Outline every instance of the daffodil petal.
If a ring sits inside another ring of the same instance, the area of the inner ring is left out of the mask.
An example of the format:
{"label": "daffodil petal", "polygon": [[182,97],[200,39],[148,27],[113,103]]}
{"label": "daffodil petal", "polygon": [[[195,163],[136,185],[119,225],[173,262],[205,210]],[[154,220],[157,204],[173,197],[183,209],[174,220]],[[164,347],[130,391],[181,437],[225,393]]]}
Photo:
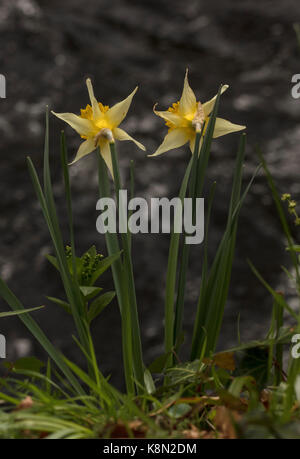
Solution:
{"label": "daffodil petal", "polygon": [[61,119],[71,126],[78,134],[88,136],[93,132],[93,125],[91,121],[80,117],[75,114],[71,113],[56,113],[52,111],[51,113],[53,114],[60,119]]}
{"label": "daffodil petal", "polygon": [[193,155],[194,152],[195,146],[195,140],[196,136],[194,134],[193,138],[191,138],[189,143],[190,149]]}
{"label": "daffodil petal", "polygon": [[90,139],[85,140],[80,146],[75,157],[75,159],[69,164],[73,164],[83,157],[95,150],[96,147],[95,146],[94,140],[90,138]]}
{"label": "daffodil petal", "polygon": [[242,130],[246,128],[246,126],[239,125],[231,123],[231,122],[221,118],[216,118],[215,126],[214,131],[213,138],[217,138],[233,132],[236,132]]}
{"label": "daffodil petal", "polygon": [[106,115],[113,127],[116,127],[122,122],[126,115],[131,104],[133,96],[134,96],[138,88],[137,86],[134,90],[127,98],[111,107],[107,112]]}
{"label": "daffodil petal", "polygon": [[[202,104],[202,106],[204,113],[205,117],[206,117],[212,112],[217,96],[216,94],[212,99]],[[221,94],[223,94],[229,87],[229,85],[223,85],[221,89]]]}
{"label": "daffodil petal", "polygon": [[157,156],[163,153],[172,149],[178,148],[187,143],[190,137],[186,129],[179,128],[175,128],[175,129],[170,130],[159,147],[154,154],[147,156]]}
{"label": "daffodil petal", "polygon": [[108,140],[102,138],[101,140],[100,138],[100,149],[101,155],[103,158],[113,178],[113,169],[111,155],[110,148]]}
{"label": "daffodil petal", "polygon": [[93,87],[90,79],[89,77],[86,81],[86,83],[90,99],[93,111],[93,119],[96,121],[103,116],[103,115],[100,109],[97,101],[94,95]]}
{"label": "daffodil petal", "polygon": [[162,118],[166,121],[168,121],[175,125],[175,126],[179,126],[182,121],[182,119],[178,114],[170,112],[171,111],[159,111],[155,110],[156,104],[153,109],[154,113],[158,116]]}
{"label": "daffodil petal", "polygon": [[123,141],[127,140],[132,141],[141,149],[145,151],[147,149],[141,143],[137,141],[129,135],[123,130],[119,128],[115,128],[113,131],[114,138],[118,140]]}
{"label": "daffodil petal", "polygon": [[182,95],[179,104],[179,110],[182,115],[186,115],[195,112],[196,108],[196,97],[193,91],[189,85],[188,78],[188,70],[186,70]]}

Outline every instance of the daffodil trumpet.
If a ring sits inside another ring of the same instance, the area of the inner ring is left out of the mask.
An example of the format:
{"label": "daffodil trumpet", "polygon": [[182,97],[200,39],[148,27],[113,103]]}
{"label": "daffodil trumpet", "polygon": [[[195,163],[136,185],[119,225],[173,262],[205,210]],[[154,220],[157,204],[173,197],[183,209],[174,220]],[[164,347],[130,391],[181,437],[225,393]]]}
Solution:
{"label": "daffodil trumpet", "polygon": [[[192,153],[194,152],[196,134],[202,131],[201,142],[205,133],[206,128],[217,97],[216,95],[210,100],[202,104],[196,97],[188,82],[188,71],[186,71],[182,94],[180,100],[164,111],[160,111],[156,110],[157,103],[153,109],[155,114],[164,120],[168,128],[168,132],[163,141],[156,151],[151,156],[157,156],[168,151],[183,146],[188,142]],[[234,124],[224,119],[216,117],[213,138],[217,138],[227,134],[245,129],[245,126]],[[229,85],[222,85],[221,90],[221,94],[228,90]]]}
{"label": "daffodil trumpet", "polygon": [[145,150],[145,147],[139,142],[133,138],[122,129],[119,126],[126,116],[133,98],[137,90],[137,86],[127,98],[111,107],[104,105],[95,98],[92,84],[90,79],[87,79],[86,82],[91,104],[88,104],[85,109],[81,109],[79,116],[73,113],[56,113],[52,111],[53,114],[64,121],[72,127],[84,140],[81,144],[74,159],[71,164],[73,164],[99,147],[101,155],[113,177],[113,170],[111,157],[110,144],[116,140],[123,141],[128,140],[134,142],[140,149]]}

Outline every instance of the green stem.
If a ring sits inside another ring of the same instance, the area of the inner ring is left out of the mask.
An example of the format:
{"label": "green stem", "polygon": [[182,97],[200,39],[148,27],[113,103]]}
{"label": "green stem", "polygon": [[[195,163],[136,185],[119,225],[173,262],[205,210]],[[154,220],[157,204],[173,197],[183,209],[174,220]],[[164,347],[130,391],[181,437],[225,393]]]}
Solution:
{"label": "green stem", "polygon": [[[186,236],[184,236],[184,241],[182,249],[181,263],[179,275],[178,287],[178,291],[175,309],[174,330],[173,345],[175,346],[177,342],[182,331],[183,313],[187,271],[188,267],[189,256],[190,250],[190,245],[186,244]],[[197,166],[199,153],[200,143],[202,132],[197,132],[196,135],[191,174],[191,177],[189,189],[189,194],[193,201],[193,218],[194,220],[195,204],[196,193],[197,173]]]}
{"label": "green stem", "polygon": [[[124,287],[122,261],[118,258],[112,265],[112,273],[120,311],[121,315],[122,333],[122,343],[123,357],[124,371],[127,393],[133,396],[135,392],[134,385],[133,365],[132,350],[131,325],[129,313],[128,312],[128,297],[126,289]],[[110,190],[107,173],[107,168],[99,150],[98,160],[99,180],[99,189],[100,197],[110,197]],[[105,235],[106,244],[109,255],[113,255],[120,251],[118,239],[116,234],[107,232]]]}
{"label": "green stem", "polygon": [[[124,253],[124,274],[126,279],[128,291],[129,307],[130,308],[129,313],[131,318],[133,353],[133,363],[138,392],[144,387],[144,367],[142,355],[142,350],[140,334],[140,330],[135,289],[133,269],[128,231],[128,228],[126,233],[121,233],[122,246]],[[125,222],[127,227],[127,223],[123,207],[119,205],[119,191],[122,189],[116,149],[114,142],[110,142],[110,149],[113,168],[115,188],[120,216],[120,222]]]}
{"label": "green stem", "polygon": [[[275,349],[276,366],[275,369],[275,385],[279,386],[281,382],[282,378],[283,362],[283,344],[281,343],[277,343]],[[280,338],[279,337],[280,331],[283,325],[283,307],[277,302],[275,302],[274,306],[275,310],[276,324],[276,339]]]}
{"label": "green stem", "polygon": [[[178,257],[180,237],[180,233],[176,233],[173,231],[171,235],[168,260],[165,295],[165,330],[164,341],[166,354],[169,354],[165,365],[168,367],[172,364],[173,336],[174,332],[174,307],[176,284]],[[185,196],[194,158],[191,157],[184,176],[179,193],[179,197],[182,203]],[[178,218],[175,212],[175,220]]]}

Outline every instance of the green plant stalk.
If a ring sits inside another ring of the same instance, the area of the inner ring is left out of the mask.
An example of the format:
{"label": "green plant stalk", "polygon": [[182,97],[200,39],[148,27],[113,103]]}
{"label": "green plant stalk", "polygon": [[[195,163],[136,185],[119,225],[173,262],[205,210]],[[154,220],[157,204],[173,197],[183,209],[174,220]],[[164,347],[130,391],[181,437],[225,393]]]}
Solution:
{"label": "green plant stalk", "polygon": [[[294,358],[291,354],[290,356],[289,363],[287,373],[287,377],[285,393],[283,407],[283,412],[280,420],[282,423],[286,423],[290,421],[294,411],[293,408],[295,404],[296,398],[295,385],[300,383],[298,379],[300,374],[300,358]],[[293,334],[300,334],[300,321],[298,320],[297,324],[294,330]]]}
{"label": "green plant stalk", "polygon": [[81,341],[87,345],[87,339],[85,327],[83,325],[80,314],[77,307],[77,298],[75,294],[74,289],[65,257],[63,244],[59,234],[53,224],[52,214],[50,215],[45,198],[42,191],[36,171],[30,158],[27,158],[29,170],[37,196],[40,202],[45,219],[51,236],[58,262],[59,269],[68,300],[71,306],[74,320]]}
{"label": "green plant stalk", "polygon": [[[76,290],[79,291],[79,285],[77,276],[76,257],[75,240],[73,219],[72,202],[72,198],[68,165],[68,155],[66,145],[64,132],[62,130],[61,135],[61,149],[61,163],[63,171],[64,184],[67,208],[71,248],[72,262],[72,277],[73,281],[76,286]],[[83,312],[84,316],[83,322],[86,330],[87,339],[89,344],[88,350],[89,350],[91,357],[95,358],[95,351],[93,341],[91,337],[90,327],[87,318],[87,313],[86,304],[84,304]],[[99,369],[95,370],[95,362],[93,359],[93,366],[88,360],[87,362],[89,370],[90,375],[94,374],[95,379],[98,383],[98,370]]]}
{"label": "green plant stalk", "polygon": [[235,171],[226,229],[214,259],[209,275],[203,271],[204,275],[202,279],[198,301],[196,320],[193,335],[191,358],[193,360],[198,357],[206,335],[207,341],[206,351],[207,355],[215,349],[221,325],[230,281],[238,218],[238,211],[241,206],[240,196],[242,176],[242,169],[245,147],[245,135],[242,135],[240,142]]}
{"label": "green plant stalk", "polygon": [[[205,321],[205,309],[200,307],[203,301],[203,299],[207,285],[208,267],[208,237],[210,217],[212,208],[216,185],[216,182],[214,182],[210,191],[208,200],[207,213],[205,227],[204,251],[203,258],[202,271],[199,297],[193,334],[192,343],[191,356],[191,360],[194,360],[206,350],[207,338],[205,334],[205,330],[201,329]],[[199,342],[202,332],[204,335],[202,348],[201,350]]]}
{"label": "green plant stalk", "polygon": [[274,386],[279,386],[282,379],[282,368],[283,348],[282,344],[278,340],[281,327],[283,326],[283,307],[275,300],[273,303],[270,328],[267,334],[267,339],[270,340],[268,356],[268,381],[271,380],[272,370],[274,365],[273,382],[272,380]]}
{"label": "green plant stalk", "polygon": [[[182,248],[182,252],[180,268],[179,275],[177,294],[177,298],[175,308],[174,329],[173,346],[176,346],[177,341],[182,331],[183,314],[184,306],[184,301],[186,281],[188,264],[189,258],[190,246],[185,242],[186,236],[185,234]],[[204,126],[203,125],[202,131],[196,133],[195,146],[194,148],[190,182],[189,191],[189,197],[193,199],[193,205],[195,205],[195,201],[196,183],[197,165],[199,154],[200,141],[202,137]],[[193,217],[194,213],[195,208],[193,210]]]}
{"label": "green plant stalk", "polygon": [[[91,335],[90,337],[91,345],[91,349],[90,356],[85,350],[75,336],[72,337],[86,358],[89,363],[94,369],[96,377],[94,382],[93,378],[81,370],[80,370],[86,379],[92,381],[92,386],[90,387],[93,391],[93,395],[100,399],[99,400],[101,407],[107,411],[115,401],[111,395],[112,388],[102,374],[99,369],[94,351],[94,347],[93,345]],[[79,374],[80,379],[82,379],[80,376]]]}
{"label": "green plant stalk", "polygon": [[[101,198],[111,197],[110,187],[108,178],[107,169],[106,165],[102,157],[99,149],[97,150],[98,166],[98,174],[99,194]],[[121,289],[122,267],[122,263],[119,257],[111,266],[119,307],[122,313],[122,298]],[[108,252],[110,256],[114,255],[120,252],[120,248],[117,236],[116,234],[107,232],[105,235],[106,244]]]}
{"label": "green plant stalk", "polygon": [[[206,126],[203,124],[201,132],[196,134],[195,145],[189,190],[189,196],[193,199],[194,205],[197,197],[201,196],[204,183],[205,175],[209,159],[211,146],[217,113],[218,111],[222,85],[220,86],[214,106],[207,127],[199,155],[200,139],[201,141]],[[179,275],[177,295],[175,310],[173,345],[175,346],[182,330],[182,325],[184,304],[185,290],[190,248],[185,242],[185,238],[184,237]],[[194,220],[195,205],[193,206],[193,218]]]}
{"label": "green plant stalk", "polygon": [[77,282],[77,278],[76,273],[77,272],[76,265],[76,256],[75,241],[73,220],[72,203],[71,189],[70,182],[68,164],[68,155],[65,138],[64,131],[62,131],[60,140],[61,144],[61,163],[63,171],[64,183],[66,199],[67,207],[67,211],[69,227],[71,251],[72,257],[72,267],[74,282]]}
{"label": "green plant stalk", "polygon": [[216,304],[219,305],[213,316],[209,315],[211,311],[208,307],[208,314],[205,327],[208,327],[212,318],[216,316],[216,320],[213,324],[211,338],[208,345],[209,351],[214,352],[222,323],[225,305],[229,289],[234,253],[237,229],[238,225],[238,218],[241,207],[254,178],[256,174],[255,173],[241,199],[240,197],[242,180],[242,169],[243,165],[246,139],[246,135],[242,134],[240,142],[231,197],[229,211],[229,215],[227,228],[225,232],[224,245],[221,245],[220,258],[217,264],[219,267],[215,283],[219,286],[216,290],[217,296]]}
{"label": "green plant stalk", "polygon": [[[135,186],[134,166],[134,162],[132,159],[130,162],[130,200],[134,198]],[[129,247],[131,251],[131,244],[132,236],[130,232],[128,233]],[[132,214],[133,214],[133,210],[130,210],[128,214],[128,218],[129,220]]]}
{"label": "green plant stalk", "polygon": [[[275,357],[276,361],[275,372],[275,385],[279,385],[282,379],[283,361],[283,344],[281,343],[277,343],[275,347]],[[275,317],[276,329],[276,338],[278,338],[280,333],[280,329],[282,328],[283,324],[283,307],[275,301],[274,308]]]}
{"label": "green plant stalk", "polygon": [[[169,367],[172,363],[173,336],[174,330],[174,306],[176,283],[176,279],[178,259],[179,244],[180,238],[180,233],[172,232],[170,241],[168,261],[166,282],[165,301],[165,334],[164,339],[165,349],[165,353],[169,355],[164,366]],[[186,194],[186,192],[193,162],[193,156],[189,162],[181,186],[179,196],[182,202]],[[176,220],[176,213],[175,218]]]}
{"label": "green plant stalk", "polygon": [[80,339],[85,349],[89,350],[89,345],[86,326],[83,320],[84,316],[84,303],[78,285],[72,281],[68,266],[62,237],[59,226],[54,199],[53,194],[50,172],[49,155],[49,114],[47,108],[46,113],[46,129],[45,136],[44,159],[44,193],[43,193],[37,174],[30,158],[27,158],[29,169],[35,190],[43,211],[44,217],[46,221],[54,246],[61,276],[68,299],[72,309],[72,313]]}
{"label": "green plant stalk", "polygon": [[[272,176],[260,149],[257,148],[257,153],[262,163],[263,168],[267,178],[268,184],[271,190],[281,224],[287,240],[290,257],[296,273],[296,281],[298,288],[300,285],[300,267],[296,253],[292,249],[294,243],[281,201]],[[282,422],[286,422],[290,419],[295,398],[295,386],[297,378],[300,373],[300,359],[291,358],[289,364],[287,383],[287,387],[284,402],[284,409],[282,417]],[[300,309],[297,315],[292,308],[291,309],[282,296],[273,290],[256,271],[252,265],[252,269],[271,294],[280,307],[287,309],[297,322],[295,333],[300,333]],[[299,298],[300,300],[300,292],[298,291]]]}
{"label": "green plant stalk", "polygon": [[[144,367],[142,353],[142,349],[140,333],[140,328],[138,316],[137,302],[136,298],[134,278],[132,261],[131,257],[130,242],[127,228],[127,233],[121,233],[122,246],[124,253],[124,259],[123,264],[124,274],[126,277],[128,292],[128,297],[130,310],[129,314],[131,319],[132,333],[133,359],[134,372],[137,384],[138,393],[144,386]],[[122,188],[121,183],[116,149],[114,142],[109,142],[114,176],[114,182],[118,205],[120,213],[120,219],[127,225],[127,221],[123,213],[123,208],[119,201],[119,192]]]}
{"label": "green plant stalk", "polygon": [[[112,265],[111,267],[121,316],[122,330],[122,340],[124,372],[126,387],[128,395],[132,395],[135,393],[133,367],[133,357],[131,329],[131,320],[129,310],[128,294],[125,281],[124,280],[124,272],[120,258],[118,258]],[[109,185],[106,165],[101,155],[100,150],[98,150],[99,193],[101,197],[110,197],[110,189]],[[117,235],[113,233],[106,232],[105,236],[106,244],[109,255],[114,255],[120,251]]]}
{"label": "green plant stalk", "polygon": [[[296,273],[297,285],[300,285],[300,265],[299,265],[296,253],[292,250],[294,243],[288,223],[285,214],[280,198],[275,185],[274,181],[263,156],[260,150],[257,148],[257,153],[259,157],[266,175],[269,187],[270,187],[277,210],[281,223],[284,232],[287,240],[289,251],[290,256]],[[300,319],[300,310],[299,312],[299,321]]]}

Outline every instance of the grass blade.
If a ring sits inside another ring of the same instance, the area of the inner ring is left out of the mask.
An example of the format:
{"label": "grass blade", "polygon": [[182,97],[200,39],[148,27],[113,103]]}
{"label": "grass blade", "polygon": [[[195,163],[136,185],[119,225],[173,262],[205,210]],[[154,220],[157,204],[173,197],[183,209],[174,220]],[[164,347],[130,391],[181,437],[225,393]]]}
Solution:
{"label": "grass blade", "polygon": [[[41,345],[63,373],[73,387],[80,395],[86,394],[80,385],[77,380],[65,364],[61,355],[55,348],[38,325],[34,320],[28,313],[23,313],[25,314],[20,315],[20,318],[25,325]],[[17,311],[24,310],[24,307],[2,279],[0,277],[0,294],[2,298],[6,301],[13,311]]]}

